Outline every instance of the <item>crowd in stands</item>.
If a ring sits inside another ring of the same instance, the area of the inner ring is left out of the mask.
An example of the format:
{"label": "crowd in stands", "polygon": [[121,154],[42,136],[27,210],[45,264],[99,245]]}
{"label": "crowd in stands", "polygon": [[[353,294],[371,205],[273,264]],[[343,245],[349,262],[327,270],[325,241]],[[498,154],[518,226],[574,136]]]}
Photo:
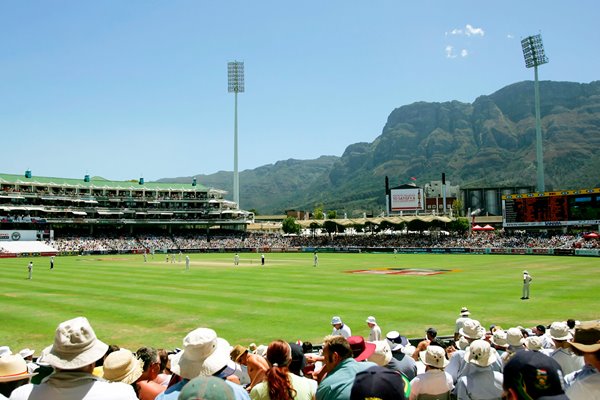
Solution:
{"label": "crowd in stands", "polygon": [[554,248],[572,249],[577,248],[600,248],[600,239],[584,239],[581,235],[567,234],[554,235],[527,233],[504,235],[497,233],[479,232],[471,235],[460,235],[390,234],[320,235],[290,236],[274,234],[239,233],[211,235],[183,235],[161,236],[156,235],[111,237],[107,236],[89,237],[77,236],[56,238],[48,243],[60,251],[88,252],[93,251],[120,251],[143,250],[168,251],[213,249],[239,249],[243,248],[256,249],[274,248],[283,249],[295,247],[334,248],[445,248],[539,248],[543,249]]}
{"label": "crowd in stands", "polygon": [[268,344],[231,344],[208,327],[196,328],[183,337],[182,348],[169,351],[140,345],[135,351],[104,343],[84,316],[58,324],[53,344],[34,357],[35,351],[27,348],[13,354],[9,346],[0,346],[0,399],[29,400],[80,399],[167,400],[228,399],[315,400],[396,399],[521,400],[544,399],[591,400],[600,399],[600,321],[557,321],[528,328],[517,326],[504,329],[496,324],[486,328],[463,307],[455,321],[454,337],[439,338],[435,328],[429,326],[424,339],[410,341],[395,330],[383,335],[375,317],[369,315],[363,330],[370,333],[367,338],[356,334],[337,316],[332,317],[330,334],[325,336],[319,349],[309,343],[275,340]]}

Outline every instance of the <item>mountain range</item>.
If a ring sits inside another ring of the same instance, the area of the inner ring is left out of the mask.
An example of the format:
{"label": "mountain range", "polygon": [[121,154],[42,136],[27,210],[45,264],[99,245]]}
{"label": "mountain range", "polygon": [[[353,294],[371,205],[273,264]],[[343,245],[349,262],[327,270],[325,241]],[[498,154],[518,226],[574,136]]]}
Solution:
{"label": "mountain range", "polygon": [[[254,209],[260,214],[279,214],[289,209],[312,210],[317,206],[351,216],[380,212],[385,208],[384,179],[389,176],[392,187],[406,183],[410,177],[416,177],[418,186],[433,180],[440,180],[443,172],[451,183],[462,188],[535,185],[536,175],[534,86],[532,81],[524,81],[507,86],[490,95],[481,95],[472,104],[457,101],[441,102],[418,102],[397,108],[390,113],[381,134],[374,141],[350,144],[341,156],[322,156],[313,160],[286,160],[240,172],[240,202],[243,209]],[[541,112],[546,190],[600,187],[600,81],[585,83],[542,81],[540,85]],[[233,176],[229,170],[207,175],[195,175],[197,181],[205,186],[227,190],[231,198]],[[192,177],[164,178],[159,182],[189,182]]]}

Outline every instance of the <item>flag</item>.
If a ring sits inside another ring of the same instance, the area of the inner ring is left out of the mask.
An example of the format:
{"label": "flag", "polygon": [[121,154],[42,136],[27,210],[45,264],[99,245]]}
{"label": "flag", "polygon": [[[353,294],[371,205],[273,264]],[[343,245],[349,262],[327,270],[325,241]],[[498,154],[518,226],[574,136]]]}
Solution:
{"label": "flag", "polygon": [[410,180],[415,181],[418,179],[415,177],[410,177]]}

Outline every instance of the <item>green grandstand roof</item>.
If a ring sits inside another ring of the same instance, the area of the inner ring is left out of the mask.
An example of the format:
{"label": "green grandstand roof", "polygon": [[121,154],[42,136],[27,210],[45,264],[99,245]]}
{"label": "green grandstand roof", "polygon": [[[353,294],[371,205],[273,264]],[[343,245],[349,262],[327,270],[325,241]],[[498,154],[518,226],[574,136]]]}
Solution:
{"label": "green grandstand roof", "polygon": [[21,184],[25,183],[36,184],[49,185],[53,184],[61,186],[63,185],[67,186],[83,188],[95,188],[118,189],[138,190],[142,189],[153,190],[171,190],[182,191],[180,190],[190,191],[194,190],[199,191],[208,191],[208,188],[198,183],[195,187],[190,183],[186,184],[178,183],[168,183],[146,182],[142,185],[138,184],[138,180],[126,181],[113,181],[100,177],[91,177],[89,182],[85,182],[83,178],[79,179],[33,176],[27,179],[24,175],[4,174],[0,173],[0,183],[4,183],[13,184],[17,183]]}

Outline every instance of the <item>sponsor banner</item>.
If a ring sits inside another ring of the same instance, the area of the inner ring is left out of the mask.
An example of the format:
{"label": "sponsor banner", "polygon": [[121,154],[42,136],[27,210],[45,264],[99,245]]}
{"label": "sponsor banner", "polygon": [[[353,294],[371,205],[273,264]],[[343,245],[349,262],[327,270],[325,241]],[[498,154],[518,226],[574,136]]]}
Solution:
{"label": "sponsor banner", "polygon": [[37,241],[37,236],[38,230],[0,230],[0,240],[5,241]]}
{"label": "sponsor banner", "polygon": [[527,254],[527,250],[529,249],[518,248],[514,248],[512,249],[504,249],[508,251],[509,251],[510,254],[517,254],[522,255]]}
{"label": "sponsor banner", "polygon": [[582,256],[600,256],[600,250],[598,249],[576,249],[575,251],[575,255]]}
{"label": "sponsor banner", "polygon": [[564,256],[568,256],[575,255],[575,253],[574,249],[554,249],[554,255]]}
{"label": "sponsor banner", "polygon": [[543,249],[533,248],[535,249],[531,249],[531,254],[540,255],[553,255],[553,249]]}
{"label": "sponsor banner", "polygon": [[16,258],[17,256],[17,254],[13,253],[0,253],[0,258]]}

